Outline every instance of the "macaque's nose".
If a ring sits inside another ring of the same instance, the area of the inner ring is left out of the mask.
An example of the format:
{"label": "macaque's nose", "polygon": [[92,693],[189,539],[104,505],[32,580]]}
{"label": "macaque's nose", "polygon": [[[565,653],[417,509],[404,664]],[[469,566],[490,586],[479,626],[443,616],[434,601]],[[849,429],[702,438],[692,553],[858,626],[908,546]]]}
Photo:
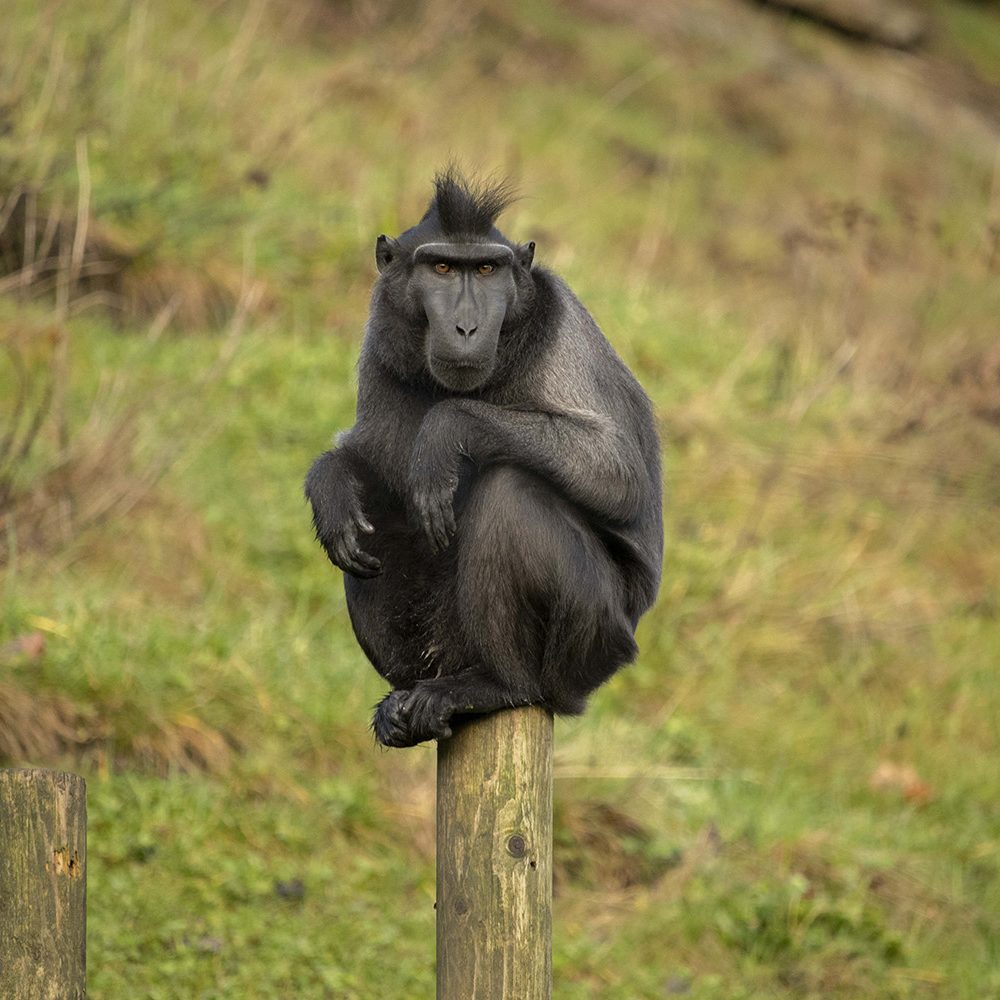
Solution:
{"label": "macaque's nose", "polygon": [[466,323],[466,325],[456,324],[456,329],[459,334],[464,337],[470,337],[477,331],[477,325]]}

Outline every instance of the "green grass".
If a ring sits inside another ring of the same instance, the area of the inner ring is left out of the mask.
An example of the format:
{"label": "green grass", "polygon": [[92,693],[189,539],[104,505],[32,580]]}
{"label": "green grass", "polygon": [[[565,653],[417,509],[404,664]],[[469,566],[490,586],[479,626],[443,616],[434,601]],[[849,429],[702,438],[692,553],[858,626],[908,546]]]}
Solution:
{"label": "green grass", "polygon": [[[0,733],[9,763],[72,767],[89,778],[89,985],[93,997],[419,997],[433,994],[433,750],[378,752],[366,727],[382,686],[351,637],[340,581],[313,541],[300,483],[310,461],[353,416],[354,379],[378,232],[397,232],[420,216],[433,172],[448,159],[511,172],[525,194],[504,224],[569,279],[653,397],[665,446],[667,551],[661,600],[640,626],[640,659],[595,696],[586,717],[557,724],[555,997],[848,998],[1000,998],[1000,784],[995,755],[1000,736],[1000,385],[995,368],[1000,292],[988,237],[997,212],[993,162],[825,84],[768,69],[768,55],[736,39],[669,40],[543,3],[468,14],[458,25],[429,4],[407,25],[377,5],[355,16],[341,5],[55,4],[43,11],[17,0],[0,51],[0,198],[22,183],[37,185],[40,210],[76,217],[81,148],[91,181],[90,234],[136,254],[122,279],[123,312],[80,298],[64,317],[49,294],[0,298],[0,336],[43,374],[57,329],[69,333],[70,493],[79,512],[104,492],[114,500],[106,516],[35,544],[23,515],[2,522],[10,557],[0,569],[0,644],[41,626],[48,642],[41,658],[0,653]],[[990,12],[964,6],[944,18],[943,48],[982,61]],[[54,472],[58,423],[50,419],[15,484],[22,494]],[[885,761],[914,769],[919,787],[870,784]],[[93,416],[117,446],[101,453],[83,430]]]}

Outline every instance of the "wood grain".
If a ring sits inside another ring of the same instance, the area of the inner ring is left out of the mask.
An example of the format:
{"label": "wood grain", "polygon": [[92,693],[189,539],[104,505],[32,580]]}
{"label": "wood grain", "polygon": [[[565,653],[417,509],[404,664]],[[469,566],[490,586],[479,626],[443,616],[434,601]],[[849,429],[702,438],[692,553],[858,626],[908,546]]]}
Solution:
{"label": "wood grain", "polygon": [[553,717],[542,708],[530,707],[505,711],[471,721],[438,747],[437,800],[437,1000],[549,1000],[551,994],[552,788]]}

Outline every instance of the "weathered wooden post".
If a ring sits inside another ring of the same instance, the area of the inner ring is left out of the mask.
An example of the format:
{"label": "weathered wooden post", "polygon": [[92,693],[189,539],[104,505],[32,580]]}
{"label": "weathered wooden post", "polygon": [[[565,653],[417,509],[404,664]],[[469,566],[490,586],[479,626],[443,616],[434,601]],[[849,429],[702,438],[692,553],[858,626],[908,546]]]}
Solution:
{"label": "weathered wooden post", "polygon": [[86,939],[86,785],[78,775],[41,770],[0,770],[0,996],[6,1000],[81,1000],[85,997]]}
{"label": "weathered wooden post", "polygon": [[551,991],[552,795],[552,716],[540,707],[507,710],[475,720],[457,731],[452,738],[439,743],[437,780],[437,1000],[550,1000]]}

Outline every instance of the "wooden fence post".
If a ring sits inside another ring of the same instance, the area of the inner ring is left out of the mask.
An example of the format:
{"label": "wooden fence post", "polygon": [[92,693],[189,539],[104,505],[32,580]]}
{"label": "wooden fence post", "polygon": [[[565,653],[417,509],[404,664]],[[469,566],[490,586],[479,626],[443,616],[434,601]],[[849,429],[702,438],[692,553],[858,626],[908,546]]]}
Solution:
{"label": "wooden fence post", "polygon": [[549,1000],[551,994],[552,792],[552,716],[540,707],[507,710],[475,720],[438,745],[437,800],[437,1000]]}
{"label": "wooden fence post", "polygon": [[86,937],[86,785],[78,775],[41,770],[0,770],[0,996],[7,1000],[81,1000],[85,997]]}

